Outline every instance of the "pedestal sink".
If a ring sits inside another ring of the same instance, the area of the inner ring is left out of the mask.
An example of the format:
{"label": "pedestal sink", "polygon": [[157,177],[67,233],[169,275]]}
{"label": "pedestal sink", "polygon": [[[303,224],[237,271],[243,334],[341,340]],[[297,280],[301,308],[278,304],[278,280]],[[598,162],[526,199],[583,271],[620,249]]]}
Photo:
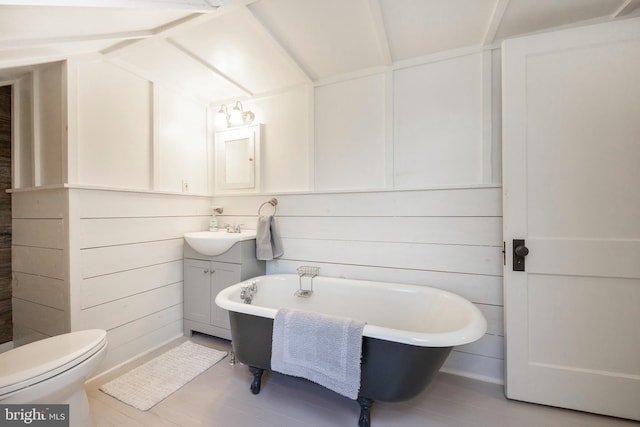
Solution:
{"label": "pedestal sink", "polygon": [[204,255],[215,256],[222,254],[231,248],[237,242],[256,238],[256,230],[245,230],[238,233],[231,233],[224,231],[219,231],[215,232],[209,231],[193,232],[184,234],[184,238],[189,245],[196,251]]}

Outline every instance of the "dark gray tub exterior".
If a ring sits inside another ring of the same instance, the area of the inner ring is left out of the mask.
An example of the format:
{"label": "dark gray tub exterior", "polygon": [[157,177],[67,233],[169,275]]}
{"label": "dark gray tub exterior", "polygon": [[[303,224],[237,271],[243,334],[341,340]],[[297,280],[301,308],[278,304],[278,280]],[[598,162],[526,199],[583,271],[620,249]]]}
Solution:
{"label": "dark gray tub exterior", "polygon": [[[453,347],[421,347],[369,337],[363,337],[361,369],[361,385],[358,402],[362,408],[358,426],[367,427],[371,424],[369,411],[373,401],[382,401],[391,402],[407,400],[416,396],[426,389],[432,378],[442,365]],[[250,388],[254,394],[259,393],[261,385],[261,376],[264,370],[270,370],[273,319],[230,311],[231,334],[236,359],[249,367],[254,375],[254,381]]]}

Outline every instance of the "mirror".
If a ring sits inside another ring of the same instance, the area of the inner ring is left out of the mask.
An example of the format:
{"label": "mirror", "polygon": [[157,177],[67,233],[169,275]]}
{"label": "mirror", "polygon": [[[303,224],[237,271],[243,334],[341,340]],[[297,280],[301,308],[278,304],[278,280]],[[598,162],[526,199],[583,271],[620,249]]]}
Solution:
{"label": "mirror", "polygon": [[216,192],[222,192],[231,190],[243,192],[258,192],[260,183],[259,163],[260,145],[260,124],[246,127],[238,128],[217,132],[215,137],[216,149]]}

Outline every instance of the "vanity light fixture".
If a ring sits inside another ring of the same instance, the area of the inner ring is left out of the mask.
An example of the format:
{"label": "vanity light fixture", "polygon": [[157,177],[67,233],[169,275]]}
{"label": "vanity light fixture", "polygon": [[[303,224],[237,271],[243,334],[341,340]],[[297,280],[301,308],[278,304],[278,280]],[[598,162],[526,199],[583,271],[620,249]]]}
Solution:
{"label": "vanity light fixture", "polygon": [[241,102],[237,101],[229,116],[229,126],[238,126],[247,125],[253,122],[255,117],[253,112],[249,111],[244,111]]}
{"label": "vanity light fixture", "polygon": [[229,114],[226,104],[222,104],[215,117],[214,122],[214,126],[220,128],[225,128],[237,126],[242,126],[251,124],[254,120],[255,117],[253,112],[249,111],[244,111],[241,102],[237,101],[231,112]]}

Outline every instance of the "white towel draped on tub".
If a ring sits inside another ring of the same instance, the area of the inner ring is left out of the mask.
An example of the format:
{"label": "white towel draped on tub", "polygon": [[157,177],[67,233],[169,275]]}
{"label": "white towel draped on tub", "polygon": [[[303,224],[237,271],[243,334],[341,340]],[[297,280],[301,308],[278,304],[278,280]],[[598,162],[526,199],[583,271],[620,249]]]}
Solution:
{"label": "white towel draped on tub", "polygon": [[280,257],[283,253],[280,237],[276,227],[275,218],[271,215],[260,215],[258,218],[256,233],[256,258],[259,260],[272,260],[275,258]]}
{"label": "white towel draped on tub", "polygon": [[276,314],[273,330],[271,368],[275,371],[294,376],[305,378],[352,399],[357,398],[360,385],[362,337],[365,322],[353,319],[297,310],[281,309]]}

